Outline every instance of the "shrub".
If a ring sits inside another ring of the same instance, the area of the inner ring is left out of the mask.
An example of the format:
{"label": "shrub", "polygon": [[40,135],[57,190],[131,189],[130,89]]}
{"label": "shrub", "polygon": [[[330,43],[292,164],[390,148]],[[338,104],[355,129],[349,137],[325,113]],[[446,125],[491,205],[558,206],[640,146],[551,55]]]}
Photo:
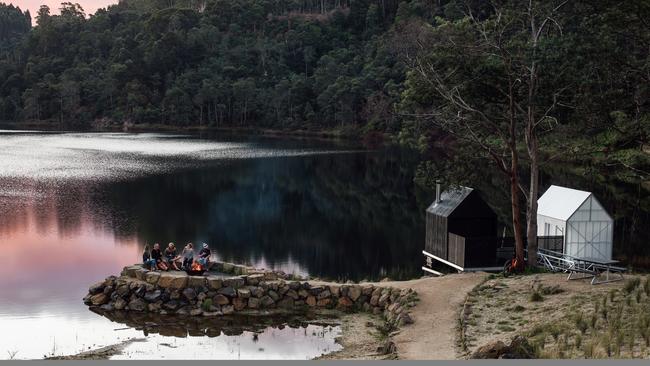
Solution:
{"label": "shrub", "polygon": [[544,300],[544,298],[537,290],[530,295],[530,301],[533,302],[540,302]]}
{"label": "shrub", "polygon": [[575,322],[576,326],[580,331],[583,335],[585,333],[589,326],[589,324],[585,321],[582,313],[578,313],[575,318]]}
{"label": "shrub", "polygon": [[526,308],[520,305],[516,305],[512,310],[516,312],[521,312],[525,310],[526,310]]}
{"label": "shrub", "polygon": [[626,280],[625,284],[623,288],[626,293],[632,293],[640,284],[640,279],[639,277],[635,277],[630,279]]}
{"label": "shrub", "polygon": [[209,311],[213,304],[212,299],[209,298],[204,300],[201,306],[204,311]]}
{"label": "shrub", "polygon": [[564,290],[557,285],[553,285],[555,286],[539,286],[538,291],[543,295],[551,295],[558,294],[564,292]]}

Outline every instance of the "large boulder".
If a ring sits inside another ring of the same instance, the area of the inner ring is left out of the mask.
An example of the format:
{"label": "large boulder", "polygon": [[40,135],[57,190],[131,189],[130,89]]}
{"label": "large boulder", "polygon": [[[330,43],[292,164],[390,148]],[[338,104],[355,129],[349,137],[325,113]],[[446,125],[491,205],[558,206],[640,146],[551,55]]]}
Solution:
{"label": "large boulder", "polygon": [[512,338],[510,345],[506,345],[503,341],[494,341],[480,347],[472,353],[471,358],[476,359],[496,359],[500,358],[515,359],[527,359],[536,358],[535,350],[529,343],[525,337],[519,335]]}
{"label": "large boulder", "polygon": [[273,290],[269,290],[268,292],[268,296],[275,302],[279,300],[280,296],[277,292]]}
{"label": "large boulder", "polygon": [[327,289],[321,292],[317,295],[317,299],[320,300],[328,298],[331,296],[331,292]]}
{"label": "large boulder", "polygon": [[236,311],[240,311],[246,308],[248,301],[247,299],[239,297],[235,298],[232,300],[234,308]]}
{"label": "large boulder", "polygon": [[311,307],[316,306],[317,302],[316,297],[314,296],[308,296],[306,299],[306,304]]}
{"label": "large boulder", "polygon": [[325,290],[326,289],[322,286],[314,286],[309,289],[309,293],[314,296],[316,296],[320,294],[321,292]]}
{"label": "large boulder", "polygon": [[235,297],[237,294],[236,290],[232,287],[228,286],[229,287],[223,287],[218,290],[217,293],[220,294],[230,297]]}
{"label": "large boulder", "polygon": [[362,288],[362,294],[366,296],[371,296],[374,291],[374,286],[372,285],[363,285]]}
{"label": "large boulder", "polygon": [[148,270],[141,267],[136,270],[135,271],[136,278],[139,280],[144,281],[147,273],[149,272]]}
{"label": "large boulder", "polygon": [[234,273],[234,264],[230,263],[225,263],[225,262],[221,264],[221,269],[223,273],[231,274]]}
{"label": "large boulder", "polygon": [[107,303],[110,301],[110,297],[105,294],[103,292],[90,296],[90,301],[92,305],[99,306]]}
{"label": "large boulder", "polygon": [[355,301],[362,295],[362,291],[361,287],[357,286],[351,286],[348,290],[348,295],[350,299],[354,302]]}
{"label": "large boulder", "polygon": [[330,307],[332,303],[332,299],[330,298],[322,298],[324,299],[319,299],[317,302],[317,306],[320,307]]}
{"label": "large boulder", "polygon": [[93,295],[104,292],[103,291],[106,286],[104,281],[93,284],[93,285],[90,286],[89,290],[89,294]]}
{"label": "large boulder", "polygon": [[535,348],[530,344],[526,338],[520,335],[518,335],[511,339],[511,343],[508,348],[507,352],[502,355],[501,358],[516,359],[529,359],[536,358]]}
{"label": "large boulder", "polygon": [[328,287],[330,293],[335,297],[339,297],[340,295],[340,287],[335,285],[332,285]]}
{"label": "large boulder", "polygon": [[234,313],[234,306],[232,305],[224,305],[226,306],[222,306],[221,310],[224,315],[229,315]]}
{"label": "large boulder", "polygon": [[132,266],[128,266],[124,268],[123,272],[124,272],[126,276],[133,278],[137,278],[136,272],[143,268],[139,265],[134,265]]}
{"label": "large boulder", "polygon": [[114,305],[115,310],[122,310],[127,306],[127,302],[123,299],[121,298],[119,298],[115,300]]}
{"label": "large boulder", "polygon": [[189,288],[185,288],[182,292],[183,297],[189,301],[191,301],[195,299],[197,295],[196,291],[192,288],[188,287]]}
{"label": "large boulder", "polygon": [[254,297],[260,298],[263,296],[264,292],[262,288],[261,287],[253,286],[249,288],[251,293],[251,296]]}
{"label": "large boulder", "polygon": [[246,283],[247,282],[243,279],[245,278],[237,277],[232,277],[234,278],[229,278],[224,280],[223,282],[223,286],[227,287],[231,287],[235,289],[237,289],[243,287]]}
{"label": "large boulder", "polygon": [[188,275],[184,273],[176,272],[168,272],[166,273],[162,273],[158,281],[158,286],[164,288],[181,289],[187,286],[188,280]]}
{"label": "large boulder", "polygon": [[159,272],[153,271],[148,271],[145,277],[145,281],[148,283],[155,285],[156,285],[161,275]]}
{"label": "large boulder", "polygon": [[162,305],[166,310],[170,310],[171,311],[176,310],[179,306],[179,304],[177,300],[172,300],[168,301]]}
{"label": "large boulder", "polygon": [[256,297],[252,297],[248,299],[248,307],[252,309],[258,309],[260,306],[260,299]]}
{"label": "large boulder", "polygon": [[128,285],[122,285],[118,286],[115,292],[117,295],[118,296],[122,298],[126,298],[130,294],[130,290]]}
{"label": "large boulder", "polygon": [[145,300],[148,302],[155,302],[159,300],[162,294],[163,293],[159,290],[153,290],[155,291],[146,292],[144,296],[144,300]]}
{"label": "large boulder", "polygon": [[341,297],[338,299],[337,306],[338,307],[344,309],[350,308],[354,303],[347,297]]}
{"label": "large boulder", "polygon": [[270,296],[266,295],[265,296],[261,296],[263,297],[260,299],[261,306],[266,308],[275,306],[275,302]]}
{"label": "large boulder", "polygon": [[241,288],[237,290],[238,297],[242,298],[243,299],[247,299],[251,297],[251,293],[250,289],[245,288]]}
{"label": "large boulder", "polygon": [[505,343],[501,341],[494,341],[482,346],[472,353],[471,358],[476,359],[497,359],[501,357],[507,351],[507,347]]}
{"label": "large boulder", "polygon": [[189,276],[188,279],[188,286],[191,287],[196,288],[205,287],[207,282],[206,277],[200,276]]}
{"label": "large boulder", "polygon": [[379,297],[378,302],[378,306],[383,307],[384,307],[387,305],[390,298],[390,294],[388,293],[384,293]]}
{"label": "large boulder", "polygon": [[215,290],[217,290],[221,288],[223,284],[223,283],[222,279],[217,277],[212,276],[208,276],[207,279],[208,288]]}
{"label": "large boulder", "polygon": [[159,300],[158,302],[148,304],[148,310],[151,312],[157,312],[161,311],[161,308],[163,304],[163,302]]}
{"label": "large boulder", "polygon": [[246,280],[247,284],[251,286],[255,286],[259,284],[260,281],[264,280],[264,275],[262,274],[252,274],[254,275],[249,275]]}
{"label": "large boulder", "polygon": [[203,311],[203,310],[199,308],[195,308],[189,311],[191,312],[189,314],[192,316],[197,316],[202,315]]}
{"label": "large boulder", "polygon": [[213,297],[213,302],[218,305],[226,305],[230,303],[230,299],[222,294],[218,294]]}
{"label": "large boulder", "polygon": [[141,299],[137,298],[132,300],[128,303],[128,305],[130,310],[137,311],[143,311],[147,308],[147,304]]}
{"label": "large boulder", "polygon": [[294,301],[292,298],[288,297],[285,297],[276,303],[279,308],[290,309],[294,307]]}

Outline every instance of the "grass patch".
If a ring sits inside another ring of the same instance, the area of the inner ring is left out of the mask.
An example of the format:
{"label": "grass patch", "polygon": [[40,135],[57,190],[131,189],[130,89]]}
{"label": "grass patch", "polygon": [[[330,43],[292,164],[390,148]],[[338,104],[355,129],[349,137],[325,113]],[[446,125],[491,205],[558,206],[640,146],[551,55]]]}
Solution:
{"label": "grass patch", "polygon": [[506,332],[512,332],[516,330],[516,329],[509,325],[498,325],[497,328],[498,329],[501,331]]}
{"label": "grass patch", "polygon": [[204,311],[209,311],[213,304],[213,302],[211,298],[208,298],[203,301],[201,306]]}
{"label": "grass patch", "polygon": [[641,281],[639,277],[635,277],[627,280],[626,281],[623,290],[628,294],[632,293],[636,288],[640,286]]}
{"label": "grass patch", "polygon": [[531,293],[530,298],[529,298],[531,302],[541,302],[545,299],[544,298],[541,293],[537,292],[539,291],[533,291],[535,292]]}

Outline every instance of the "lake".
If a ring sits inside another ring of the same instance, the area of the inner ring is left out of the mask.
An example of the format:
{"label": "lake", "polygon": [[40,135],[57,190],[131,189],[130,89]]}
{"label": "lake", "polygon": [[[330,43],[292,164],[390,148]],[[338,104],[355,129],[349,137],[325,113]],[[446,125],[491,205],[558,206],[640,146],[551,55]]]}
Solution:
{"label": "lake", "polygon": [[[166,134],[78,133],[41,133],[2,131],[0,135],[0,244],[5,264],[0,267],[0,325],[0,358],[17,351],[16,358],[35,358],[70,354],[144,336],[142,331],[94,314],[81,302],[89,285],[140,260],[143,246],[154,242],[209,243],[217,259],[332,279],[351,280],[418,277],[423,229],[422,211],[428,200],[412,181],[416,162],[413,154],[398,150],[373,151],[317,141],[246,138],[204,138]],[[333,341],[340,331],[338,326],[311,324],[306,328],[275,324],[254,331],[257,341],[253,345],[250,334],[182,337],[154,334],[124,350],[127,357],[173,357],[174,353],[193,358],[312,358],[341,347]],[[173,350],[158,345],[171,342]]]}
{"label": "lake", "polygon": [[[130,344],[119,358],[310,358],[341,348],[335,341],[341,330],[336,324],[278,322],[271,324],[220,324],[192,329],[174,326],[155,331],[132,321],[107,318],[91,312],[81,301],[89,285],[139,261],[145,243],[209,243],[217,259],[335,280],[409,279],[421,276],[422,251],[424,240],[424,212],[434,194],[413,182],[421,158],[410,150],[394,148],[369,149],[347,144],[310,140],[223,136],[188,136],[146,133],[59,133],[0,131],[0,244],[4,260],[0,270],[0,359],[16,351],[15,358],[37,358],[75,353],[132,339],[145,340]],[[649,266],[650,183],[589,166],[552,165],[542,170],[542,191],[552,183],[592,191],[615,218],[615,255],[643,269]],[[478,188],[505,224],[509,221],[508,191],[503,177],[488,164],[464,167],[462,183]],[[446,162],[444,153],[432,159]]]}

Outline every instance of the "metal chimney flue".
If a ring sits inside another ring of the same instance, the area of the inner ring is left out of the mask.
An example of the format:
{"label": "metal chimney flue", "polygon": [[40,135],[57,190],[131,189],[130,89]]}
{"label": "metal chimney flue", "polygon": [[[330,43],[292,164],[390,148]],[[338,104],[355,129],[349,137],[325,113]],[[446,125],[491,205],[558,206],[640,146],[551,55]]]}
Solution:
{"label": "metal chimney flue", "polygon": [[436,196],[435,203],[436,205],[440,203],[441,201],[441,185],[439,181],[437,181],[436,184]]}

